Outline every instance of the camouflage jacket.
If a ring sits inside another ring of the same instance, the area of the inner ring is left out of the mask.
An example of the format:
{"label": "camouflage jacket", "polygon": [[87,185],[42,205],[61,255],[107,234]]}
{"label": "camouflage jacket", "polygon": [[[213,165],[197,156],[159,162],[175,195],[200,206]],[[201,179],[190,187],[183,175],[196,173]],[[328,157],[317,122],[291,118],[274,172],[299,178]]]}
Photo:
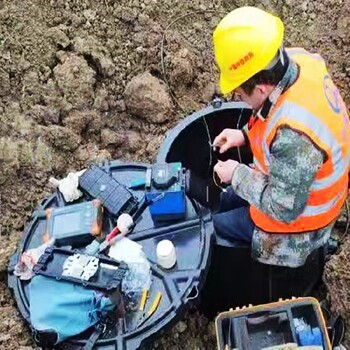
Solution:
{"label": "camouflage jacket", "polygon": [[[270,172],[268,176],[243,164],[238,165],[233,175],[232,184],[235,193],[275,219],[285,222],[293,221],[304,209],[309,193],[309,189],[324,158],[323,152],[316,147],[309,138],[287,127],[278,130],[276,137],[271,147],[271,154],[272,158]],[[311,252],[326,243],[330,235],[334,223],[316,231],[299,234],[275,234],[267,233],[256,227],[252,239],[252,256],[261,262],[268,264],[295,267],[303,265],[306,259]]]}

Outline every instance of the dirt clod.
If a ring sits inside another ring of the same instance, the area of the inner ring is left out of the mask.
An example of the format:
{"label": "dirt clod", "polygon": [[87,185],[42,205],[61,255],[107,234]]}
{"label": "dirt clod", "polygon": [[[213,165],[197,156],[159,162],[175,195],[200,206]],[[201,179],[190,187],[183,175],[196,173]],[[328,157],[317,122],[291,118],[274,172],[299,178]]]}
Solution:
{"label": "dirt clod", "polygon": [[60,120],[59,112],[58,110],[54,108],[50,108],[46,106],[40,105],[34,105],[32,109],[28,111],[28,116],[30,117],[39,124],[43,125],[58,124],[59,124]]}
{"label": "dirt clod", "polygon": [[92,65],[96,67],[97,72],[102,78],[106,78],[114,76],[115,71],[115,67],[112,61],[108,56],[108,50],[101,46],[101,45],[96,38],[92,36],[88,36],[87,38],[75,37],[73,40],[73,50],[80,54],[84,55],[88,59]]}
{"label": "dirt clod", "polygon": [[47,141],[51,146],[63,152],[69,152],[73,151],[77,149],[81,141],[80,137],[75,133],[67,128],[55,125],[49,125],[51,126],[41,128],[42,135],[43,139]]}
{"label": "dirt clod", "polygon": [[64,52],[58,52],[58,57],[61,63],[54,68],[53,72],[58,89],[57,94],[60,94],[65,104],[65,110],[68,111],[74,108],[80,109],[81,108],[85,108],[90,106],[94,96],[95,71],[90,67],[85,59],[74,54],[68,54]]}
{"label": "dirt clod", "polygon": [[109,129],[103,129],[101,133],[101,145],[104,147],[112,146],[116,147],[124,144],[126,140],[127,136],[124,134],[118,133],[113,131]]}
{"label": "dirt clod", "polygon": [[67,35],[58,27],[53,27],[47,32],[47,36],[51,39],[52,39],[55,44],[56,44],[58,48],[62,48],[65,49],[70,43],[70,41]]}
{"label": "dirt clod", "polygon": [[102,122],[101,116],[98,112],[88,109],[90,110],[75,110],[69,113],[69,115],[64,119],[63,124],[69,129],[76,134],[83,136],[88,136],[93,134],[97,134],[101,132]]}
{"label": "dirt clod", "polygon": [[193,82],[194,76],[194,69],[192,61],[191,55],[188,49],[182,47],[175,55],[172,59],[171,64],[172,72],[171,79],[171,83],[182,89],[186,88],[186,84],[187,85]]}
{"label": "dirt clod", "polygon": [[146,72],[133,78],[125,89],[125,102],[127,110],[131,114],[145,119],[154,123],[162,123],[170,118],[172,106],[171,98],[167,92],[165,84],[148,72]]}

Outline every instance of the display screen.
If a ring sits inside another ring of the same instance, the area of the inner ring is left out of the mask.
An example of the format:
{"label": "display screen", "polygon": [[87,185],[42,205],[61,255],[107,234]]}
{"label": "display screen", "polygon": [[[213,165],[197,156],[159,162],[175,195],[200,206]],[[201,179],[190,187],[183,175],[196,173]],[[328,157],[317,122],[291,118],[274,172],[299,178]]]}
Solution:
{"label": "display screen", "polygon": [[80,216],[81,218],[81,213],[79,212],[75,212],[77,213],[65,213],[62,215],[55,215],[53,219],[52,228],[52,232],[54,236],[55,237],[67,235],[77,232],[79,232],[81,228],[81,221]]}

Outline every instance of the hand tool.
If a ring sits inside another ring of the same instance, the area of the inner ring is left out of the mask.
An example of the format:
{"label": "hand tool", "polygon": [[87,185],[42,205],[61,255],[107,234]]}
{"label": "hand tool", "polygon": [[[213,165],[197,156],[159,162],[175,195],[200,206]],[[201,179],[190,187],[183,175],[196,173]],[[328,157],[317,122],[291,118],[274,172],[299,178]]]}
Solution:
{"label": "hand tool", "polygon": [[143,289],[142,293],[141,298],[139,309],[140,311],[144,311],[144,309],[147,299],[149,295],[149,289]]}
{"label": "hand tool", "polygon": [[[139,327],[145,323],[154,313],[158,307],[160,303],[162,297],[162,293],[158,291],[159,292],[156,292],[155,298],[154,298],[152,303],[148,309],[147,312],[144,312],[140,321],[138,324],[138,328]],[[143,299],[144,295],[144,293],[142,296]],[[148,294],[148,290],[146,293]],[[141,305],[140,303],[140,307],[141,309]],[[142,298],[141,301],[142,303]],[[143,306],[144,308],[144,305]]]}

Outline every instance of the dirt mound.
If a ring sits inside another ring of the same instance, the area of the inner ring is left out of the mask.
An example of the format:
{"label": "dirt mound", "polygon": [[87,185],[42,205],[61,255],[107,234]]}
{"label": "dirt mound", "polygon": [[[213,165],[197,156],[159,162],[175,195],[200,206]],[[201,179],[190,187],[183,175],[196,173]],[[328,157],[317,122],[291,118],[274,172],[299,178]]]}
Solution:
{"label": "dirt mound", "polygon": [[[212,30],[223,15],[233,8],[232,2],[196,0],[189,2],[177,0],[148,0],[91,2],[86,0],[76,1],[2,0],[0,4],[0,178],[1,233],[0,250],[0,306],[2,310],[0,324],[0,349],[30,349],[32,344],[17,315],[5,286],[5,272],[8,259],[15,249],[32,210],[53,189],[48,186],[48,176],[60,177],[72,170],[80,169],[92,162],[107,159],[126,159],[136,161],[152,161],[166,132],[183,116],[207,104],[216,88],[217,72],[213,59],[211,36]],[[320,52],[329,63],[331,72],[349,104],[350,93],[347,87],[350,81],[349,56],[349,2],[335,2],[331,0],[289,1],[237,1],[236,5],[257,5],[281,15],[285,23],[287,44],[302,46]],[[157,348],[181,347],[181,339],[185,338],[189,348],[207,348],[215,345],[203,341],[207,335],[206,327],[191,327],[194,318],[190,317],[184,321],[187,327],[182,333],[175,331],[155,344]],[[338,284],[340,301],[345,295],[345,284]],[[341,259],[343,265],[348,266],[350,262],[345,254]],[[332,299],[337,301],[336,290],[332,290]],[[348,312],[347,303],[343,307]]]}
{"label": "dirt mound", "polygon": [[[350,239],[346,239],[339,254],[333,255],[326,265],[324,275],[324,280],[328,290],[331,307],[332,312],[343,317],[346,323],[347,330],[350,326],[350,272],[349,268],[350,254]],[[345,344],[346,348],[350,348],[350,340],[349,335],[347,335]]]}

